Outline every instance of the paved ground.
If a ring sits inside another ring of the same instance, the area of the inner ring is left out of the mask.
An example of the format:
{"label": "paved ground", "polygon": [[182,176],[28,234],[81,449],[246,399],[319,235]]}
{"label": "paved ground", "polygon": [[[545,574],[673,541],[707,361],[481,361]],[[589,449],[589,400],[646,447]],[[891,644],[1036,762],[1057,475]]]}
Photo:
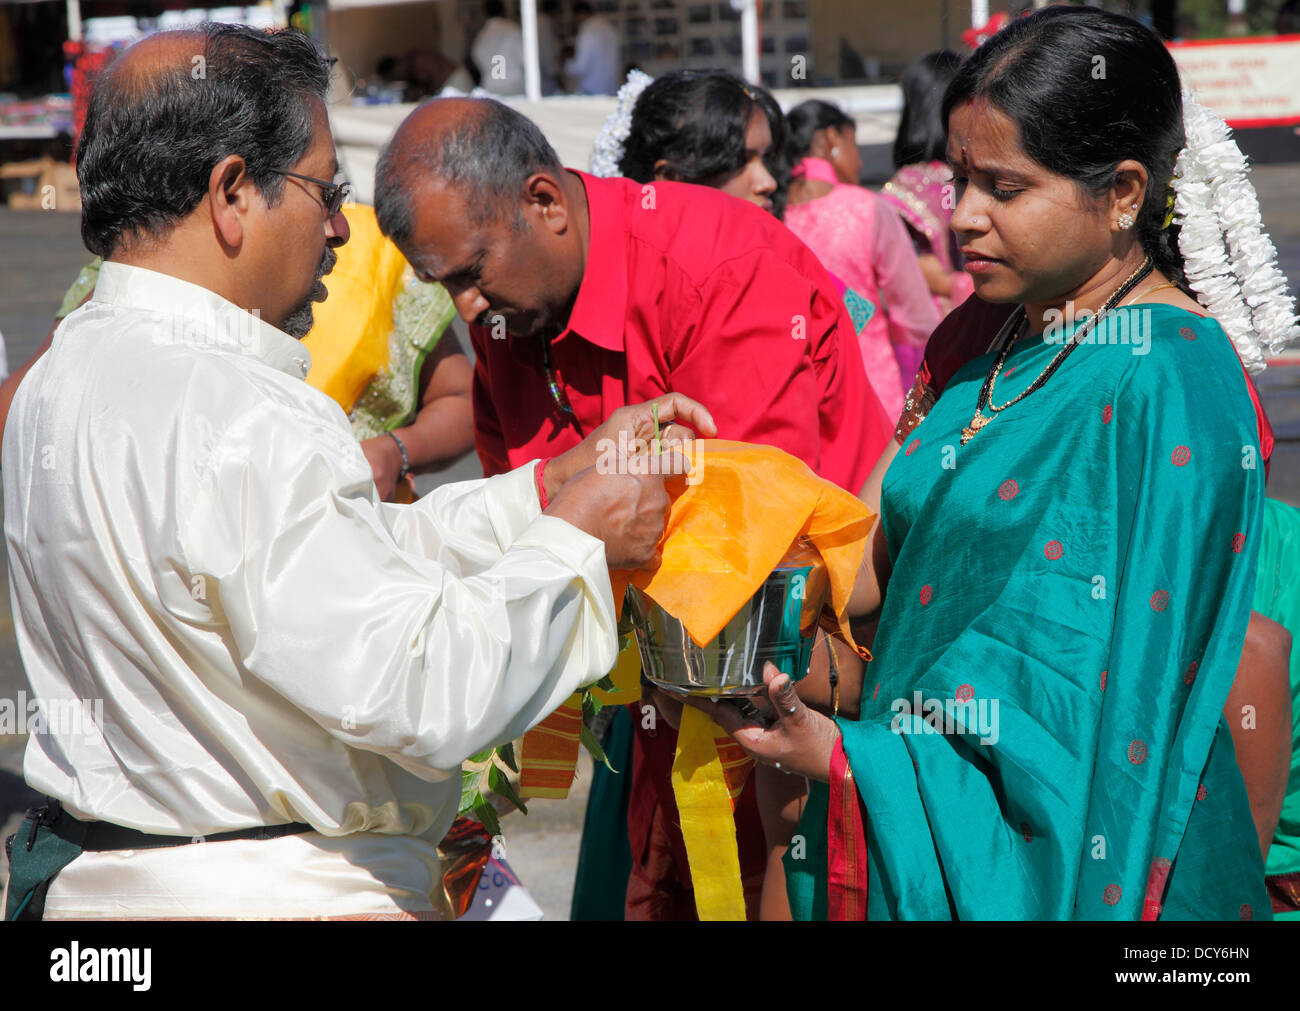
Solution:
{"label": "paved ground", "polygon": [[[42,341],[64,290],[88,257],[80,242],[77,217],[53,212],[14,213],[0,207],[0,330],[7,341],[9,362],[23,363]],[[567,919],[591,765],[584,754],[576,787],[568,802],[535,801],[528,816],[511,815],[504,824],[509,860],[550,919]],[[1270,494],[1300,507],[1300,361],[1295,365],[1280,365],[1265,372],[1259,385],[1279,440],[1272,467]],[[1300,284],[1300,165],[1258,167],[1254,174],[1266,224],[1280,252],[1282,264],[1295,290]],[[0,733],[0,833],[12,833],[22,812],[34,797],[20,779],[25,736]],[[8,596],[7,573],[0,574],[0,700],[17,700],[26,687],[14,639]],[[437,483],[479,476],[477,463],[472,457],[436,478],[423,481],[422,492]],[[0,852],[0,882],[8,871]]]}

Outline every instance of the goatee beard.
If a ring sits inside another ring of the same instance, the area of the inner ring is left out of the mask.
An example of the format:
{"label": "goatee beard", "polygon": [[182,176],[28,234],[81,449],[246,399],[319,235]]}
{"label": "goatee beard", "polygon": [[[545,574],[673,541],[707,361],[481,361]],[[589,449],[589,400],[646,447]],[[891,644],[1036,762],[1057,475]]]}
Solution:
{"label": "goatee beard", "polygon": [[327,293],[321,281],[322,277],[330,273],[337,261],[337,254],[332,247],[327,246],[317,273],[313,289],[305,301],[292,311],[285,319],[280,329],[291,337],[301,340],[309,333],[314,324],[314,303],[323,299]]}

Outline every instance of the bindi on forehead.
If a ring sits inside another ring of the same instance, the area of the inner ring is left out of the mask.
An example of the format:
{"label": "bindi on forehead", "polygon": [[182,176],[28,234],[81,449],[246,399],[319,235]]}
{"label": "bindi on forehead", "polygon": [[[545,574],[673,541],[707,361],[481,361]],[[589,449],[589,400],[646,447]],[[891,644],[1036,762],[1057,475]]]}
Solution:
{"label": "bindi on forehead", "polygon": [[985,104],[978,108],[969,103],[952,114],[947,156],[950,164],[968,173],[977,173],[1004,178],[1024,179],[1034,175],[1034,164],[1021,150],[1018,131],[1008,117],[999,110]]}

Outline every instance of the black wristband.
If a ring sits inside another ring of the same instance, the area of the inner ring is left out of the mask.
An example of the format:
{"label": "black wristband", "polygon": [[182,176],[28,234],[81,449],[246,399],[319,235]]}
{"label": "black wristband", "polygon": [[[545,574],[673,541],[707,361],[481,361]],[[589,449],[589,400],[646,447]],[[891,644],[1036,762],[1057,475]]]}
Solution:
{"label": "black wristband", "polygon": [[400,452],[402,463],[401,470],[398,476],[399,481],[403,479],[410,471],[409,458],[406,448],[401,440],[394,431],[388,431],[385,434],[391,437],[398,447]]}

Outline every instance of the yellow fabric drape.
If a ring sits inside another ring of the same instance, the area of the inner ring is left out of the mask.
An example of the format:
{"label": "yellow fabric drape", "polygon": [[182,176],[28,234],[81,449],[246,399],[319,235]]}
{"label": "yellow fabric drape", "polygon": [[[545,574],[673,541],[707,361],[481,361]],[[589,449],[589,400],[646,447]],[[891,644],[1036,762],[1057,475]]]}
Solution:
{"label": "yellow fabric drape", "polygon": [[394,299],[401,290],[408,265],[398,248],[380,232],[373,208],[352,203],[343,209],[351,234],[349,241],[338,249],[338,261],[326,280],[330,297],[314,307],[315,323],[303,340],[313,359],[306,382],[335,399],[347,414],[375,375],[388,364],[389,338],[393,325]]}

